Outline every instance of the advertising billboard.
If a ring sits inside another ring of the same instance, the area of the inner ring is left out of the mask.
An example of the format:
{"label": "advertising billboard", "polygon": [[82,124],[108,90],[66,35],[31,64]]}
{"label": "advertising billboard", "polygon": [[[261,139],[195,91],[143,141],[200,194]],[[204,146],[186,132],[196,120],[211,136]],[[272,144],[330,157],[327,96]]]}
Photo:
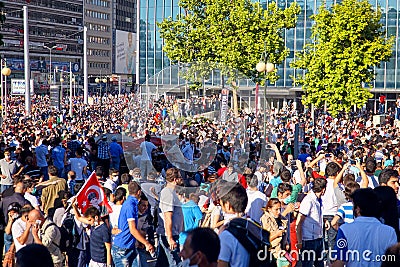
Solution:
{"label": "advertising billboard", "polygon": [[116,30],[115,57],[115,72],[118,74],[126,74],[131,75],[135,74],[136,58],[136,34],[134,33],[124,31]]}
{"label": "advertising billboard", "polygon": [[[25,91],[26,87],[25,84],[25,80],[19,79],[11,79],[11,94],[14,95],[25,95]],[[32,96],[34,93],[33,79],[31,79],[30,82],[30,90]]]}

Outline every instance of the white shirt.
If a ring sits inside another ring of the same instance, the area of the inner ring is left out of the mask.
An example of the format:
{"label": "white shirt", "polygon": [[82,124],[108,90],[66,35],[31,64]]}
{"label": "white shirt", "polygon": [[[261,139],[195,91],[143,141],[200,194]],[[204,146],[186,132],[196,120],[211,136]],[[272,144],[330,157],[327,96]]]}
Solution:
{"label": "white shirt", "polygon": [[303,232],[302,240],[306,241],[309,240],[314,240],[320,238],[322,238],[323,234],[323,224],[322,209],[321,205],[314,192],[311,190],[304,198],[300,205],[299,212],[305,216],[306,216],[302,226],[302,234]]}
{"label": "white shirt", "polygon": [[23,245],[18,242],[17,238],[21,237],[24,232],[25,232],[26,228],[26,222],[25,222],[20,218],[13,223],[12,228],[12,233],[13,239],[15,244],[16,252],[28,244],[32,244],[34,240],[31,231],[29,234],[27,240]]}
{"label": "white shirt", "polygon": [[336,213],[338,209],[337,200],[334,191],[333,182],[334,184],[334,179],[326,178],[327,184],[325,194],[321,197],[322,201],[322,213],[325,217],[325,215],[330,215],[334,216]]}
{"label": "white shirt", "polygon": [[120,213],[122,206],[123,205],[113,205],[112,208],[113,212],[109,214],[110,219],[110,223],[112,227],[112,228],[117,227],[118,229],[118,221]]}
{"label": "white shirt", "polygon": [[245,211],[246,216],[258,223],[260,223],[260,219],[263,214],[263,210],[261,209],[266,206],[267,200],[266,195],[261,192],[257,190],[255,191],[247,189],[248,202]]}
{"label": "white shirt", "polygon": [[31,194],[27,192],[25,192],[24,197],[25,199],[29,201],[31,205],[35,208],[39,206],[39,203],[37,198]]}

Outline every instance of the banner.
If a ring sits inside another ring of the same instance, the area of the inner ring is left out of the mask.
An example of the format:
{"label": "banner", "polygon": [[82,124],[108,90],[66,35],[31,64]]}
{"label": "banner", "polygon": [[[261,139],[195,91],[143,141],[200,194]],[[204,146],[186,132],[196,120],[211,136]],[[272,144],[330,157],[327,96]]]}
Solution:
{"label": "banner", "polygon": [[223,89],[221,93],[221,111],[220,120],[222,123],[226,122],[228,112],[229,106],[228,108],[229,94],[229,90],[227,89]]}
{"label": "banner", "polygon": [[83,213],[91,206],[96,207],[101,212],[105,208],[107,209],[108,213],[112,213],[112,209],[108,202],[107,198],[100,184],[94,171],[87,180],[85,184],[78,193],[76,198],[79,207]]}
{"label": "banner", "polygon": [[136,54],[136,35],[135,33],[118,30],[116,30],[115,58],[115,72],[118,74],[126,74],[130,75],[135,74]]}
{"label": "banner", "polygon": [[[21,96],[25,95],[26,86],[25,85],[25,80],[21,79],[11,79],[11,94],[14,95],[21,95]],[[33,80],[30,80],[30,92],[32,96],[34,93],[34,91]]]}

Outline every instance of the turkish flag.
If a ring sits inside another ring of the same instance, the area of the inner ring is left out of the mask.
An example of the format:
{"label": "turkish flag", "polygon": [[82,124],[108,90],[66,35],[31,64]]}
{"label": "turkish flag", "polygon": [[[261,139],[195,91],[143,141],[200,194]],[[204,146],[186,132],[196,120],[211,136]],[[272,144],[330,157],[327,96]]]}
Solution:
{"label": "turkish flag", "polygon": [[101,211],[103,207],[107,209],[108,213],[112,213],[112,209],[108,202],[107,198],[100,184],[94,171],[93,171],[89,178],[88,178],[86,182],[77,195],[77,200],[78,206],[84,214],[88,207],[93,206],[97,208]]}
{"label": "turkish flag", "polygon": [[161,115],[162,114],[158,113],[154,116],[154,120],[157,125],[159,125],[161,123],[162,119]]}

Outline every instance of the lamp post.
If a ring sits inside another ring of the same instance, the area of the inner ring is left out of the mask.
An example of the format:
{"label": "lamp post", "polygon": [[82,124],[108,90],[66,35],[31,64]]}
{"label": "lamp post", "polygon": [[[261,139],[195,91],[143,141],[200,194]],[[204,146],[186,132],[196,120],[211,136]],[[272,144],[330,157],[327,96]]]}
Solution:
{"label": "lamp post", "polygon": [[[11,69],[7,67],[7,64],[5,59],[1,59],[1,65],[0,63],[1,73],[1,86],[2,108],[3,109],[2,114],[4,114],[5,117],[7,117],[7,77],[11,75]],[[4,75],[4,80],[3,78]]]}
{"label": "lamp post", "polygon": [[107,78],[103,78],[102,82],[105,83],[106,89],[106,95],[108,92],[107,93],[108,90],[108,83],[106,82],[108,82]]}
{"label": "lamp post", "polygon": [[264,93],[264,112],[263,121],[264,119],[263,126],[263,132],[265,143],[266,144],[267,137],[266,136],[266,109],[267,103],[266,99],[267,79],[267,74],[274,71],[275,67],[273,63],[268,62],[268,52],[264,51],[261,57],[261,58],[260,62],[256,65],[256,70],[260,73],[264,73],[265,78]]}
{"label": "lamp post", "polygon": [[[49,84],[51,84],[51,80],[52,68],[52,50],[58,47],[55,45],[51,47],[49,47],[45,45],[43,45],[43,48],[45,48],[49,50],[49,59],[50,63],[49,68]],[[54,78],[55,80],[55,77]]]}
{"label": "lamp post", "polygon": [[60,76],[60,112],[62,108],[63,92],[63,87],[64,77],[63,79],[62,74],[60,74],[61,78]]}
{"label": "lamp post", "polygon": [[101,89],[100,79],[98,77],[97,79],[96,77],[95,82],[99,87],[100,93],[99,91],[100,103],[102,102]]}

